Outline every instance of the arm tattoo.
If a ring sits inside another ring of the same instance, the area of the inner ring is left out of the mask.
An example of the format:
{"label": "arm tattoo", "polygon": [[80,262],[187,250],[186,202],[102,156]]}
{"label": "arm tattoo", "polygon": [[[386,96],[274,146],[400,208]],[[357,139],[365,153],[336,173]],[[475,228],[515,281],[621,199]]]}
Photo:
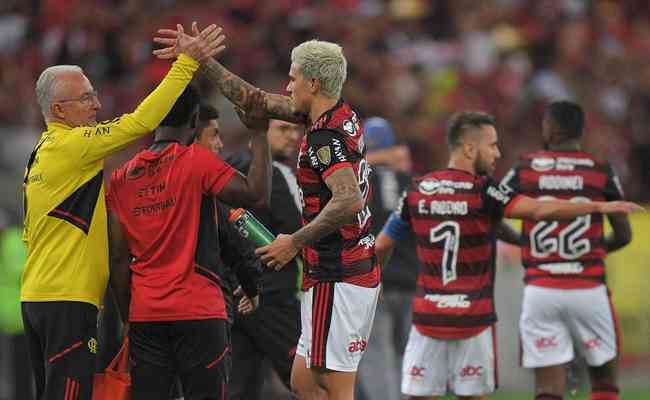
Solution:
{"label": "arm tattoo", "polygon": [[229,71],[222,65],[213,59],[210,59],[206,62],[201,64],[199,71],[205,78],[219,89],[223,95],[236,105],[246,111],[250,111],[250,98],[258,89]]}
{"label": "arm tattoo", "polygon": [[332,232],[340,228],[343,224],[351,222],[357,213],[354,204],[362,201],[361,195],[357,180],[351,168],[343,168],[338,171],[334,172],[325,182],[332,192],[332,198],[315,219],[293,234],[293,240],[296,247],[301,248],[308,244],[312,243]]}
{"label": "arm tattoo", "polygon": [[[245,111],[254,114],[258,114],[267,118],[279,119],[297,123],[306,123],[307,117],[305,114],[297,112],[294,108],[290,98],[286,96],[264,92],[239,77],[231,72],[214,59],[210,59],[206,62],[201,64],[199,71],[210,83],[218,88],[226,98]],[[264,98],[262,102],[254,101],[253,95],[260,90]]]}
{"label": "arm tattoo", "polygon": [[290,97],[277,94],[265,93],[266,101],[266,110],[270,118],[284,120],[290,122],[301,124],[307,124],[307,115],[299,112],[294,109],[293,104]]}

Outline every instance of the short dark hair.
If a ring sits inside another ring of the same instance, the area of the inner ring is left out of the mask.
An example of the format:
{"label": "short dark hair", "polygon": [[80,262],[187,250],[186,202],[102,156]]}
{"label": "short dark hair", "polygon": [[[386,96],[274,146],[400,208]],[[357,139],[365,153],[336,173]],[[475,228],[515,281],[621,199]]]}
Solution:
{"label": "short dark hair", "polygon": [[198,115],[198,121],[202,122],[206,122],[215,119],[219,119],[220,115],[217,108],[209,104],[201,104],[199,108]]}
{"label": "short dark hair", "polygon": [[220,115],[218,109],[212,105],[208,104],[201,103],[198,112],[197,110],[192,118],[192,122],[191,127],[194,131],[191,142],[193,142],[199,139],[200,130],[207,126],[207,122],[211,120],[215,120],[219,119]]}
{"label": "short dark hair", "polygon": [[553,102],[547,106],[544,117],[553,124],[555,130],[566,138],[575,139],[579,138],[583,135],[584,121],[584,112],[579,104],[565,100]]}
{"label": "short dark hair", "polygon": [[472,129],[478,129],[484,125],[495,126],[496,124],[495,118],[491,115],[487,113],[478,111],[467,111],[456,113],[450,117],[447,127],[447,143],[450,150],[453,150],[462,144],[462,140],[466,131]]}
{"label": "short dark hair", "polygon": [[192,117],[199,102],[199,96],[197,91],[190,85],[188,85],[179,97],[169,112],[163,120],[160,125],[167,127],[179,127],[188,126],[191,121]]}

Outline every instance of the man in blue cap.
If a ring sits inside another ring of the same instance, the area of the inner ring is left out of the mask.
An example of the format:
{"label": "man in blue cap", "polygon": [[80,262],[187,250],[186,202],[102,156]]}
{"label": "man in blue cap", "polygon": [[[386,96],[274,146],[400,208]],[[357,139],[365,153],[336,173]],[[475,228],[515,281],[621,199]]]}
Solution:
{"label": "man in blue cap", "polygon": [[[383,291],[376,312],[373,328],[366,352],[359,370],[358,399],[387,400],[400,398],[401,362],[411,322],[410,304],[414,293],[417,274],[417,261],[413,239],[410,238],[395,248],[395,254],[387,265],[382,265],[382,275]],[[373,117],[366,120],[364,136],[367,148],[367,158],[373,170],[371,177],[373,190],[373,199],[370,206],[373,217],[371,232],[377,235],[390,214],[397,204],[401,194],[407,187],[410,181],[411,160],[409,151],[406,145],[396,143],[394,132],[388,121],[379,117]],[[376,385],[376,376],[382,376],[384,380],[383,385]]]}

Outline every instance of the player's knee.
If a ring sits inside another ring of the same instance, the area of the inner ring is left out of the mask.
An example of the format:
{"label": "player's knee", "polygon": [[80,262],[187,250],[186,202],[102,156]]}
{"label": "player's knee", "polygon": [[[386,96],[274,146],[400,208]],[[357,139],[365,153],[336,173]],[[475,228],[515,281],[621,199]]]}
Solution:
{"label": "player's knee", "polygon": [[291,391],[294,393],[299,400],[317,400],[318,386],[309,375],[309,371],[298,371],[294,370],[291,375],[290,384]]}
{"label": "player's knee", "polygon": [[617,377],[616,379],[617,371],[617,360],[611,360],[603,365],[589,368],[590,378],[593,386],[599,384],[612,385],[616,385]]}

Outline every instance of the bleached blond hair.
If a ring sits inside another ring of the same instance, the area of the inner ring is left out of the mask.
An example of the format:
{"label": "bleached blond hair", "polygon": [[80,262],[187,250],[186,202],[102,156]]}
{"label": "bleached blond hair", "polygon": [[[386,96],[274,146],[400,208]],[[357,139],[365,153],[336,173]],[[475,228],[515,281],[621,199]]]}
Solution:
{"label": "bleached blond hair", "polygon": [[318,79],[320,82],[320,91],[324,96],[332,98],[339,98],[341,94],[342,88],[347,76],[347,61],[343,53],[342,47],[334,43],[313,39],[296,46],[291,53],[291,61],[297,65],[304,76],[309,79]]}

